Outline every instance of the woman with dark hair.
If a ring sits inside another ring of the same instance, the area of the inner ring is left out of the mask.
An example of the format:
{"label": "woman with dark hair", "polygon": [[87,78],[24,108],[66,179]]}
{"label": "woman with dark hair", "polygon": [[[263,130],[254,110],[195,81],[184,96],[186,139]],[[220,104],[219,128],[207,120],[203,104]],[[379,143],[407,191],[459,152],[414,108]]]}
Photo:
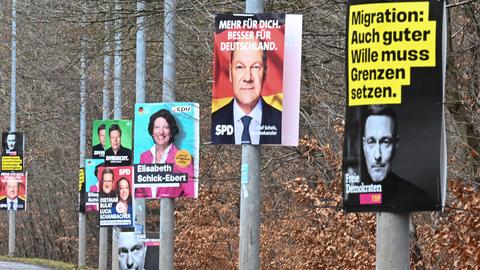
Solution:
{"label": "woman with dark hair", "polygon": [[[140,164],[145,164],[166,163],[173,164],[173,173],[188,174],[188,183],[181,183],[179,187],[165,187],[157,188],[156,197],[159,198],[175,198],[180,196],[191,197],[195,196],[194,191],[193,174],[194,173],[192,156],[186,151],[177,149],[174,143],[175,137],[180,131],[175,119],[169,111],[165,109],[161,109],[161,110],[151,115],[148,127],[148,131],[154,142],[154,144],[151,148],[140,155]],[[178,162],[177,152],[181,151],[182,161]],[[147,193],[147,197],[149,197],[150,189],[142,190],[142,191]],[[189,162],[184,163],[184,160],[189,160]]]}
{"label": "woman with dark hair", "polygon": [[118,200],[115,207],[116,212],[125,214],[133,212],[132,211],[131,207],[132,203],[132,199],[130,185],[129,181],[125,178],[122,178],[117,182],[116,187],[116,193]]}

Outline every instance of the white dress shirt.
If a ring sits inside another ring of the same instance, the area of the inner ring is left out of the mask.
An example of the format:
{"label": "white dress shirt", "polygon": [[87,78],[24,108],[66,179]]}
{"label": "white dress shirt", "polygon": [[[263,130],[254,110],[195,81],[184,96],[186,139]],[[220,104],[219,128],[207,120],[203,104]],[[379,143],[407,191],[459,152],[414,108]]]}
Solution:
{"label": "white dress shirt", "polygon": [[262,114],[262,102],[260,98],[258,102],[254,108],[249,114],[245,114],[238,104],[234,98],[233,109],[234,131],[235,137],[235,144],[241,144],[241,140],[242,134],[244,127],[241,118],[246,115],[250,116],[252,119],[249,126],[249,130],[251,142],[251,144],[259,145],[260,136],[260,132],[259,132],[261,124]]}

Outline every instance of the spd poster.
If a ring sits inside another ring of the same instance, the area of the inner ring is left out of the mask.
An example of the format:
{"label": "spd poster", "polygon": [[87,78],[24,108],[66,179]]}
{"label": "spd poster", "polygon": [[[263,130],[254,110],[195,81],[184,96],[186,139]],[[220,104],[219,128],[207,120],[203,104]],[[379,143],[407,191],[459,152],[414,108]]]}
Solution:
{"label": "spd poster", "polygon": [[12,173],[2,172],[0,175],[0,210],[17,211],[25,211],[27,206],[27,172]]}
{"label": "spd poster", "polygon": [[215,20],[213,75],[211,140],[213,144],[268,144],[297,146],[298,139],[301,54],[302,28],[302,15],[280,14],[233,14],[217,14]]}
{"label": "spd poster", "polygon": [[131,166],[121,166],[117,167],[98,167],[99,191],[99,198],[100,226],[133,226],[134,209],[133,200],[133,187],[132,182],[133,170]]}
{"label": "spd poster", "polygon": [[444,1],[383,1],[351,0],[348,5],[347,18],[347,39],[346,93],[347,101],[343,159],[343,206],[346,211],[378,211],[405,212],[441,210],[444,204],[444,197],[446,185],[446,147],[444,117],[444,91],[446,48],[445,42],[446,22]]}
{"label": "spd poster", "polygon": [[24,170],[24,134],[20,132],[3,132],[2,135],[2,148],[1,167],[1,171],[4,172],[10,171],[11,172],[20,172]]}
{"label": "spd poster", "polygon": [[174,198],[179,197],[198,198],[199,146],[199,107],[197,103],[181,102],[172,103],[136,103],[135,108],[135,120],[134,139],[135,151],[134,155],[135,173],[135,198]]}

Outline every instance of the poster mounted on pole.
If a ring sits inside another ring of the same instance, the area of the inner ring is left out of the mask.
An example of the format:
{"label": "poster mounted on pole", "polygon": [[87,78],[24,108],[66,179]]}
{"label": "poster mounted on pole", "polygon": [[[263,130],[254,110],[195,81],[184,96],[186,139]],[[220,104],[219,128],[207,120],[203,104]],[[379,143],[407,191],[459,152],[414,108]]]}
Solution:
{"label": "poster mounted on pole", "polygon": [[386,211],[397,212],[434,211],[443,209],[446,183],[446,149],[444,115],[444,90],[446,49],[445,40],[446,27],[445,6],[443,1],[384,1],[352,0],[348,3],[347,22],[347,41],[346,92],[347,100],[343,165],[343,206],[346,211]]}
{"label": "poster mounted on pole", "polygon": [[97,176],[99,180],[99,205],[100,219],[99,217],[100,226],[124,226],[133,227],[134,208],[132,196],[133,198],[133,186],[132,184],[133,170],[131,166],[119,166],[117,167],[99,167]]}
{"label": "poster mounted on pole", "polygon": [[[95,124],[98,124],[100,128],[102,124],[105,125],[105,153],[104,151],[105,159],[105,166],[130,166],[132,159],[132,120],[103,120],[101,121],[95,121]],[[99,140],[100,144],[101,144],[100,138]]]}
{"label": "poster mounted on pole", "polygon": [[297,146],[298,139],[301,54],[302,26],[302,16],[287,14],[230,14],[217,14],[215,18],[212,106],[212,117],[211,138],[213,144],[268,144]]}
{"label": "poster mounted on pole", "polygon": [[175,198],[179,197],[198,198],[199,147],[199,107],[197,103],[183,102],[174,102],[172,103],[136,103],[135,108],[135,119],[134,140],[135,150],[134,157],[135,177],[135,198]]}
{"label": "poster mounted on pole", "polygon": [[94,212],[98,211],[99,195],[99,183],[97,175],[98,175],[98,171],[100,167],[104,166],[104,159],[85,159],[85,179],[86,201],[85,203],[87,212]]}
{"label": "poster mounted on pole", "polygon": [[19,172],[15,173],[3,172],[0,175],[0,210],[25,211],[27,206],[27,172]]}
{"label": "poster mounted on pole", "polygon": [[85,170],[84,168],[80,168],[79,171],[79,188],[78,192],[79,212],[84,213],[86,212],[86,199],[87,195],[86,190],[85,184],[86,186],[85,179]]}
{"label": "poster mounted on pole", "polygon": [[92,130],[92,158],[97,159],[103,159],[105,158],[106,136],[106,124],[105,120],[95,120],[93,121]]}
{"label": "poster mounted on pole", "polygon": [[2,135],[2,146],[1,169],[2,172],[20,172],[24,170],[24,134],[21,132],[3,132]]}

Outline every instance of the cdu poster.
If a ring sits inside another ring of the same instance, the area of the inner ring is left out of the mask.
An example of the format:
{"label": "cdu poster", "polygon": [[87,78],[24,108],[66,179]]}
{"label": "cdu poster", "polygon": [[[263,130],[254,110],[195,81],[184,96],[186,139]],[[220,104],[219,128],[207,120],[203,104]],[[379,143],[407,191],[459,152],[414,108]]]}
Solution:
{"label": "cdu poster", "polygon": [[137,103],[135,107],[135,121],[134,138],[135,152],[134,156],[135,172],[135,198],[174,198],[179,197],[198,198],[199,146],[199,107],[197,103],[181,102],[173,103]]}

